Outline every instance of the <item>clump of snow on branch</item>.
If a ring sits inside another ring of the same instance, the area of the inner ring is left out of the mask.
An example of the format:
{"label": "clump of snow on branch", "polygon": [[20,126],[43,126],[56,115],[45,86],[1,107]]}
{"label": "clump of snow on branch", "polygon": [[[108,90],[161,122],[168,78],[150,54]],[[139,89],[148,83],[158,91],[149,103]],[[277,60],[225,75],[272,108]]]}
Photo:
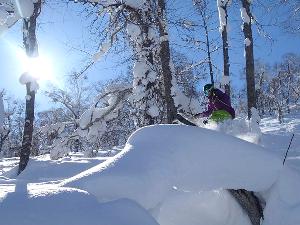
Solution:
{"label": "clump of snow on branch", "polygon": [[106,90],[96,98],[95,104],[89,109],[84,112],[78,121],[79,127],[77,130],[78,135],[84,137],[88,139],[93,139],[93,138],[102,136],[106,131],[107,126],[106,125],[107,121],[115,119],[118,115],[118,113],[123,104],[122,100],[126,99],[131,92],[131,86],[122,84],[117,85],[112,85],[106,88]]}
{"label": "clump of snow on branch", "polygon": [[244,41],[244,43],[247,47],[251,45],[251,42],[249,38],[246,38]]}
{"label": "clump of snow on branch", "polygon": [[121,2],[124,4],[125,4],[131,7],[132,8],[137,8],[141,9],[145,7],[146,5],[146,0],[125,0],[121,1],[117,0],[89,0],[89,2],[96,3],[102,2],[100,3],[106,7],[108,7],[108,6],[117,4]]}
{"label": "clump of snow on branch", "polygon": [[179,111],[186,115],[194,115],[200,113],[205,110],[205,108],[202,104],[201,106],[201,100],[198,98],[194,98],[185,96],[182,92],[178,92],[176,96],[176,98],[174,98],[175,102],[175,104],[178,108],[178,112]]}
{"label": "clump of snow on branch", "polygon": [[68,153],[70,150],[69,151],[68,141],[62,134],[66,126],[66,124],[61,122],[62,123],[57,123],[41,127],[40,132],[48,136],[53,135],[56,137],[51,144],[51,146],[49,146],[50,150],[50,158],[54,160],[56,160]]}
{"label": "clump of snow on branch", "polygon": [[19,12],[20,17],[24,18],[28,18],[33,14],[34,8],[34,1],[30,0],[15,0],[15,3],[18,14]]}
{"label": "clump of snow on branch", "polygon": [[194,26],[194,22],[189,20],[186,20],[186,19],[182,21],[182,25],[186,28],[188,29]]}
{"label": "clump of snow on branch", "polygon": [[53,145],[50,152],[50,158],[53,160],[57,160],[70,152],[70,149],[66,142],[68,141],[64,140],[56,139],[55,141],[54,139]]}
{"label": "clump of snow on branch", "polygon": [[30,91],[33,92],[37,92],[37,91],[39,88],[39,86],[36,78],[35,78],[28,73],[26,73],[28,72],[24,73],[20,76],[19,81],[22,85],[25,85],[29,83],[30,85]]}
{"label": "clump of snow on branch", "polygon": [[146,7],[146,0],[124,0],[123,2],[127,5],[133,8],[137,8],[142,9]]}
{"label": "clump of snow on branch", "polygon": [[228,85],[230,83],[230,79],[229,76],[224,76],[223,74],[221,81],[221,85]]}
{"label": "clump of snow on branch", "polygon": [[95,61],[97,61],[108,52],[111,47],[112,43],[108,42],[107,42],[103,44],[102,45],[99,51],[99,52],[96,53],[93,57],[93,61],[97,62]]}
{"label": "clump of snow on branch", "polygon": [[250,126],[252,131],[256,133],[261,134],[261,130],[259,125],[261,120],[261,118],[260,118],[258,110],[256,108],[252,107],[251,110]]}
{"label": "clump of snow on branch", "polygon": [[241,19],[242,17],[243,22],[249,24],[251,21],[251,19],[247,13],[246,9],[242,7],[240,10],[241,14]]}
{"label": "clump of snow on branch", "polygon": [[220,24],[219,31],[222,33],[224,29],[225,26],[226,28],[228,24],[227,23],[226,13],[224,8],[230,5],[231,4],[231,0],[217,0],[217,4],[219,16],[219,22]]}
{"label": "clump of snow on branch", "polygon": [[29,101],[31,100],[31,96],[30,95],[26,95],[25,98],[28,102]]}
{"label": "clump of snow on branch", "polygon": [[[172,81],[171,94],[173,98],[175,106],[177,107],[177,110],[185,115],[194,115],[198,113],[202,112],[206,109],[205,108],[201,103],[205,100],[200,97],[195,98],[191,97],[188,97],[182,92],[178,86],[176,78],[172,75]],[[172,61],[171,60],[170,65],[171,71],[173,75],[175,74],[175,67]]]}
{"label": "clump of snow on branch", "polygon": [[17,0],[13,1],[9,0],[1,0],[0,3],[0,35],[16,23],[19,19],[24,18],[28,18],[33,14],[34,8],[34,4],[37,0]]}

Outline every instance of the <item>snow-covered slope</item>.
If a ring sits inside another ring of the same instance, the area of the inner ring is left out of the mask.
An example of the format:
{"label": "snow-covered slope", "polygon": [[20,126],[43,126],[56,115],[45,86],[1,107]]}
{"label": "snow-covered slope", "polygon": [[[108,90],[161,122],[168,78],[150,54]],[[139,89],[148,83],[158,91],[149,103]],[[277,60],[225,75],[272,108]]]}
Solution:
{"label": "snow-covered slope", "polygon": [[[241,188],[258,192],[264,197],[266,201],[264,225],[293,225],[300,224],[300,180],[299,173],[287,165],[282,166],[282,159],[276,151],[267,150],[259,146],[222,133],[202,128],[191,127],[180,125],[155,125],[138,130],[129,139],[124,150],[120,153],[104,162],[89,169],[85,166],[75,169],[73,174],[71,167],[65,167],[67,172],[60,176],[54,176],[60,170],[50,172],[51,166],[47,164],[42,176],[38,169],[44,164],[37,162],[31,163],[24,174],[15,180],[4,177],[0,178],[0,217],[4,224],[73,224],[138,225],[142,224],[153,225],[197,225],[201,224],[210,225],[224,224],[229,225],[250,225],[249,220],[240,207],[225,189],[230,188],[236,189]],[[46,173],[48,165],[50,178],[45,182],[41,182],[41,178],[47,177]],[[52,170],[57,166],[53,165]]]}

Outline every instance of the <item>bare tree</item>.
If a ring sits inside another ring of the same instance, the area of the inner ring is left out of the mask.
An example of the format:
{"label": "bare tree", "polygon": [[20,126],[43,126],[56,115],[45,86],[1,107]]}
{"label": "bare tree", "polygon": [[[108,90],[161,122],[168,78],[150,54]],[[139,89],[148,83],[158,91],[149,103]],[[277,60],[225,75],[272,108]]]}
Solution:
{"label": "bare tree", "polygon": [[200,15],[201,19],[201,26],[204,30],[205,34],[205,41],[203,42],[205,45],[207,57],[207,61],[209,68],[210,81],[213,85],[215,83],[214,78],[213,67],[212,58],[211,54],[212,54],[210,35],[209,25],[211,18],[211,14],[209,10],[209,1],[207,0],[194,0],[194,3],[197,9],[197,11]]}

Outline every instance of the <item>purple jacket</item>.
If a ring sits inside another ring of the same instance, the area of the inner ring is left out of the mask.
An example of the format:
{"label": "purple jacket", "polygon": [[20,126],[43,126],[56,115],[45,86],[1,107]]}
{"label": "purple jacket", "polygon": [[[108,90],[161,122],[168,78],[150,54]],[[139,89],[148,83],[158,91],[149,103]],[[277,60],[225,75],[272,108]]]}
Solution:
{"label": "purple jacket", "polygon": [[232,108],[229,96],[221,91],[221,90],[214,88],[211,93],[208,97],[209,101],[207,110],[201,113],[196,115],[197,116],[203,117],[207,117],[211,115],[214,111],[219,110],[224,110],[231,114],[232,118],[235,118],[235,110]]}

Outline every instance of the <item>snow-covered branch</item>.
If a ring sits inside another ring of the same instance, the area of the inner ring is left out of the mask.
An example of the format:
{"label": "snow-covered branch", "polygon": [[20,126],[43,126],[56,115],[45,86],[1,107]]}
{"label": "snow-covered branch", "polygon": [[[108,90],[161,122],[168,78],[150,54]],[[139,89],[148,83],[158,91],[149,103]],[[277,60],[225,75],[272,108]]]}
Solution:
{"label": "snow-covered branch", "polygon": [[[118,87],[115,87],[107,90],[102,94],[98,96],[95,104],[89,109],[82,114],[80,119],[79,120],[79,125],[81,130],[86,130],[90,129],[93,125],[100,122],[101,121],[107,121],[113,119],[117,116],[117,112],[122,104],[122,101],[128,98],[129,94],[131,94],[132,88],[131,86],[122,86]],[[103,99],[105,102],[105,106],[103,107],[99,106],[101,103],[101,101],[103,105]]]}

